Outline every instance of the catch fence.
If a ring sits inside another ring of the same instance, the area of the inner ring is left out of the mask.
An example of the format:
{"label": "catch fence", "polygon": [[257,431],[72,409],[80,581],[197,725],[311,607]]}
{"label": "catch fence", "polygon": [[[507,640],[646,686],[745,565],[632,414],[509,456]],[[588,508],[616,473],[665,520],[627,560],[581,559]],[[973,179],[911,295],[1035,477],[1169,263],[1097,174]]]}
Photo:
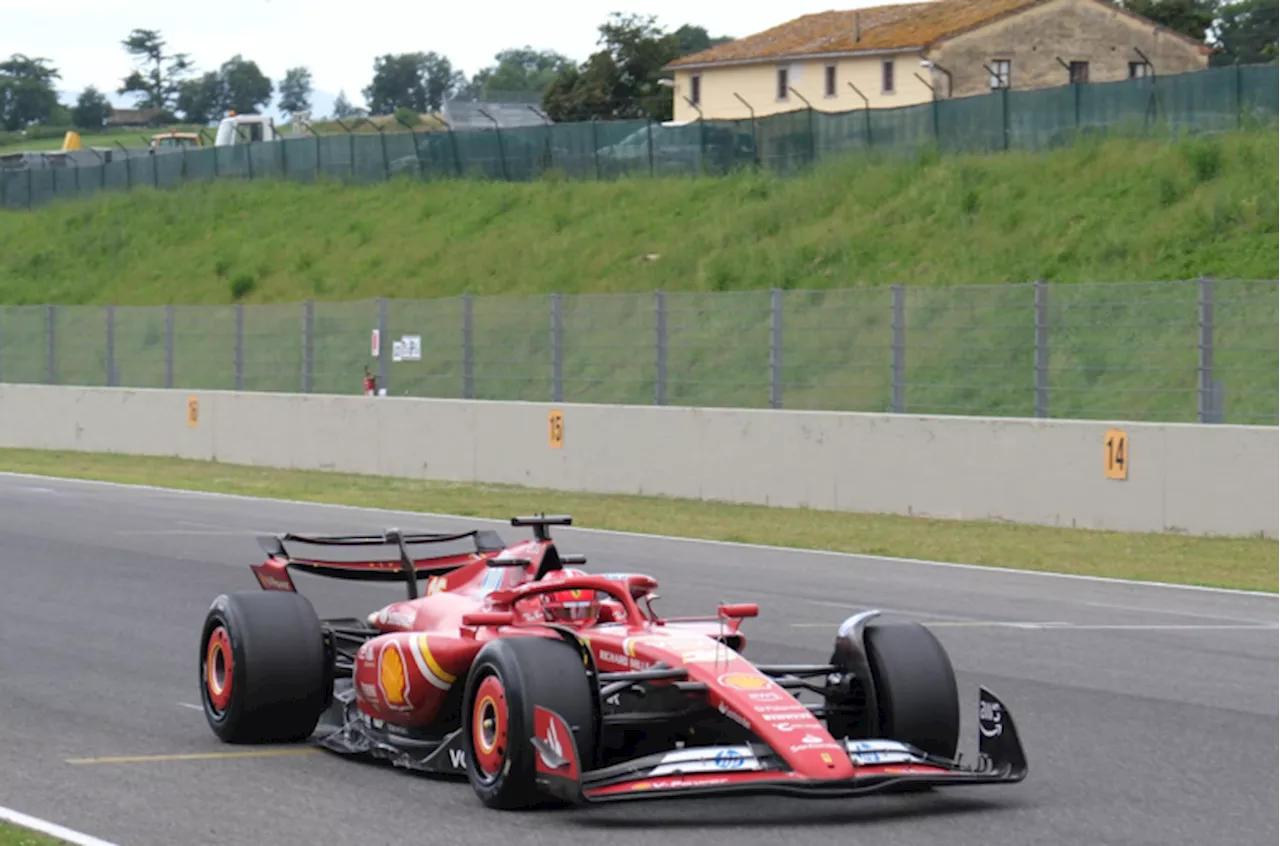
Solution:
{"label": "catch fence", "polygon": [[1277,115],[1278,70],[1276,64],[1216,68],[1184,74],[1022,91],[1000,90],[986,95],[886,109],[865,109],[836,113],[805,109],[749,120],[703,120],[676,127],[645,121],[600,121],[464,130],[414,130],[287,137],[282,141],[120,156],[118,152],[99,164],[0,170],[0,208],[27,209],[55,199],[144,186],[159,188],[215,179],[333,180],[371,182],[402,177],[421,179],[473,178],[509,181],[533,180],[553,172],[575,179],[721,174],[738,168],[761,167],[780,173],[795,172],[829,156],[884,151],[907,153],[931,145],[949,153],[1047,149],[1068,144],[1078,137],[1117,133],[1174,136],[1188,132],[1217,132],[1273,123]]}
{"label": "catch fence", "polygon": [[0,382],[345,394],[361,394],[366,367],[389,395],[471,399],[837,410],[881,412],[1276,425],[1279,363],[1277,281],[1196,280],[1168,282],[1079,284],[1040,283],[942,287],[867,287],[836,290],[514,296],[223,306],[0,306]]}

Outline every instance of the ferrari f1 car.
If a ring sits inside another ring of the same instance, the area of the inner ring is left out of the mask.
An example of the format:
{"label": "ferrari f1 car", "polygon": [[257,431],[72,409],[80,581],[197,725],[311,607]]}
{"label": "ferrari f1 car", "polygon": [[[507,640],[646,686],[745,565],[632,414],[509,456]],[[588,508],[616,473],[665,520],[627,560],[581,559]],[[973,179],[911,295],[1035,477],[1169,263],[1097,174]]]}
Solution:
{"label": "ferrari f1 car", "polygon": [[[227,743],[314,742],[335,753],[384,759],[411,770],[466,776],[482,803],[495,809],[728,793],[763,793],[834,797],[952,785],[1020,782],[1029,770],[1014,722],[1002,701],[980,687],[978,757],[971,767],[957,753],[960,713],[955,676],[947,654],[928,629],[914,622],[890,622],[875,610],[856,614],[839,626],[828,661],[811,665],[766,665],[746,659],[742,621],[759,613],[755,603],[721,604],[714,616],[664,619],[653,610],[657,580],[641,573],[586,574],[584,557],[559,554],[548,527],[571,524],[570,517],[513,517],[512,525],[533,527],[534,538],[508,546],[493,532],[352,536],[269,536],[258,539],[269,557],[252,568],[263,590],[218,596],[202,627],[199,668],[204,713],[213,732]],[[320,620],[309,601],[296,591],[292,571],[348,579],[404,581],[409,595],[362,618]]]}

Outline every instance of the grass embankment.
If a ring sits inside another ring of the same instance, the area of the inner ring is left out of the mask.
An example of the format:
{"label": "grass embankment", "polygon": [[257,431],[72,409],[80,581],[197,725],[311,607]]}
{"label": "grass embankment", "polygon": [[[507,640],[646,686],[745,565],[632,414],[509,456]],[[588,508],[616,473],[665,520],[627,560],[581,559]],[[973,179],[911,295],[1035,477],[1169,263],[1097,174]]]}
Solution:
{"label": "grass embankment", "polygon": [[727,541],[959,562],[991,566],[1277,592],[1277,541],[1257,538],[1211,538],[1164,534],[1137,534],[971,521],[960,521],[701,502],[674,498],[564,493],[513,486],[462,484],[304,471],[291,471],[153,457],[0,449],[0,470],[294,500],[504,519],[516,514],[549,511],[573,514],[576,526]]}
{"label": "grass embankment", "polygon": [[639,179],[608,183],[538,181],[530,184],[404,181],[360,186],[219,181],[160,192],[142,188],[0,215],[0,303],[225,304],[237,300],[249,303],[493,294],[587,293],[841,288],[892,283],[935,285],[1031,281],[1098,282],[1195,278],[1274,278],[1277,261],[1277,135],[1272,130],[1170,143],[1136,139],[1090,142],[1055,152],[890,160],[851,156],[794,179],[747,173],[725,179]]}
{"label": "grass embankment", "polygon": [[[1274,277],[1277,264],[1277,142],[1273,130],[1167,143],[1132,138],[1090,143],[1050,153],[839,160],[797,179],[745,174],[727,178],[512,184],[407,181],[361,186],[220,182],[161,192],[143,189],[0,215],[0,304],[282,304],[246,314],[246,389],[293,391],[300,387],[302,311],[290,302],[317,300],[314,391],[357,391],[377,313],[372,302],[333,303],[372,297],[437,298],[460,294],[633,294],[566,301],[565,401],[648,403],[654,395],[654,289],[668,295],[668,401],[674,404],[760,406],[769,403],[769,287],[808,290],[785,299],[783,373],[785,407],[886,410],[889,402],[891,332],[888,282],[911,285],[906,302],[906,403],[908,412],[1032,415],[1034,318],[1031,289],[1002,283],[1043,279],[1063,282]],[[1195,420],[1198,335],[1195,286],[1147,286],[1123,291],[1068,284],[1052,289],[1049,314],[1051,410],[1054,415]],[[546,299],[478,298],[474,305],[474,387],[481,398],[545,399],[551,396],[550,308]],[[1277,293],[1266,285],[1219,290],[1215,323],[1228,422],[1275,422]],[[421,334],[424,361],[392,367],[391,392],[459,397],[462,390],[462,304],[457,298],[394,304],[389,334]],[[176,384],[207,389],[233,387],[234,316],[226,308],[176,313]],[[116,354],[120,385],[163,386],[163,311],[117,311]],[[101,310],[63,310],[57,332],[58,379],[64,383],[103,384],[106,340]],[[8,380],[44,380],[44,313],[0,312]],[[938,289],[964,283],[993,283],[977,292]]]}

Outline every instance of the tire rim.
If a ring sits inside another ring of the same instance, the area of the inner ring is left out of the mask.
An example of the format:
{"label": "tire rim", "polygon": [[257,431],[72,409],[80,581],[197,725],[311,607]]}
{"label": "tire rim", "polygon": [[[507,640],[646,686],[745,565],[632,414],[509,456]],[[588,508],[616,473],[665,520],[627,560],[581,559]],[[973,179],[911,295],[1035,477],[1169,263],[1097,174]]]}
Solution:
{"label": "tire rim", "polygon": [[508,721],[508,714],[504,687],[497,675],[487,675],[477,688],[472,715],[471,742],[477,773],[484,782],[496,779],[506,757]]}
{"label": "tire rim", "polygon": [[207,643],[204,678],[208,703],[214,713],[220,715],[225,712],[231,700],[234,665],[228,633],[223,626],[218,626],[211,632]]}

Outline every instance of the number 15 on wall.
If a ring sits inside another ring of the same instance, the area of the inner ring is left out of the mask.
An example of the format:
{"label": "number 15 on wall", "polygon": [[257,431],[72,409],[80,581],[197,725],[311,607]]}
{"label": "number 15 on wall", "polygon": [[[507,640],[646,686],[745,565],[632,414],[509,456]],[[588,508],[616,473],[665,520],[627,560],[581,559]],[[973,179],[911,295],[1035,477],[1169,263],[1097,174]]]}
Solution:
{"label": "number 15 on wall", "polygon": [[1123,480],[1127,479],[1129,463],[1129,455],[1127,435],[1123,430],[1110,429],[1105,433],[1104,448],[1104,471],[1107,479]]}

